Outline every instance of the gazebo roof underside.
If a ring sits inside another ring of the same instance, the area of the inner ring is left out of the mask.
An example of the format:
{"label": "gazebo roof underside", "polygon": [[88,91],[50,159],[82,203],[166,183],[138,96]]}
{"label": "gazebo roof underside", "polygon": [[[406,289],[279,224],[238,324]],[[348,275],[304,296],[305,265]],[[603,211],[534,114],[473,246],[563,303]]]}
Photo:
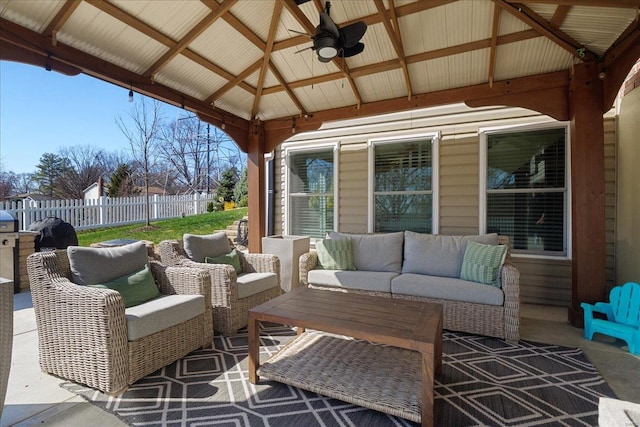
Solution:
{"label": "gazebo roof underside", "polygon": [[[611,105],[623,79],[640,52],[640,0],[541,0],[516,2],[504,0],[332,0],[331,16],[339,27],[361,20],[369,26],[361,41],[366,45],[362,54],[321,64],[311,49],[312,39],[296,32],[314,33],[324,1],[312,0],[298,6],[294,0],[155,1],[151,0],[58,0],[46,1],[0,0],[0,59],[26,62],[71,75],[85,73],[198,113],[201,119],[246,133],[252,119],[263,121],[267,129],[310,129],[325,121],[463,101],[472,106],[500,102],[501,97],[521,91],[524,100],[528,91],[567,90],[574,64],[593,63],[604,82],[604,111]],[[531,105],[559,119],[567,119],[562,109]]]}

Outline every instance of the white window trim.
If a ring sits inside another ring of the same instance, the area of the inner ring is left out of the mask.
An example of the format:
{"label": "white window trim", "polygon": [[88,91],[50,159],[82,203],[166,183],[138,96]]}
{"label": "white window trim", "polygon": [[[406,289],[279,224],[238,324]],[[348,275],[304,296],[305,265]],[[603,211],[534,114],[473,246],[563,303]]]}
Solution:
{"label": "white window trim", "polygon": [[479,128],[479,172],[479,231],[481,235],[487,232],[486,224],[487,216],[486,208],[487,198],[487,188],[486,184],[487,178],[487,135],[492,134],[510,132],[540,130],[544,129],[564,127],[565,131],[565,180],[566,194],[565,215],[566,255],[559,256],[517,253],[511,255],[515,257],[538,259],[570,260],[572,256],[572,212],[571,189],[571,150],[570,129],[569,122],[546,121],[532,124]]}
{"label": "white window trim", "polygon": [[285,194],[284,201],[284,220],[283,229],[286,235],[291,235],[290,224],[290,198],[289,194],[290,182],[290,169],[289,158],[292,153],[298,154],[304,152],[314,152],[331,149],[333,151],[334,173],[333,179],[334,215],[334,220],[333,229],[337,230],[339,207],[338,189],[339,177],[339,161],[340,141],[329,143],[307,144],[303,146],[296,146],[286,147],[284,151],[285,176],[284,177],[284,190]]}
{"label": "white window trim", "polygon": [[374,202],[375,174],[375,159],[374,146],[379,144],[405,142],[405,141],[431,139],[432,141],[432,181],[431,186],[432,190],[432,234],[438,234],[439,230],[439,144],[441,137],[440,132],[431,132],[427,133],[401,135],[392,137],[374,138],[369,139],[367,143],[368,157],[368,190],[367,213],[367,229],[369,233],[374,232],[374,214],[375,206]]}

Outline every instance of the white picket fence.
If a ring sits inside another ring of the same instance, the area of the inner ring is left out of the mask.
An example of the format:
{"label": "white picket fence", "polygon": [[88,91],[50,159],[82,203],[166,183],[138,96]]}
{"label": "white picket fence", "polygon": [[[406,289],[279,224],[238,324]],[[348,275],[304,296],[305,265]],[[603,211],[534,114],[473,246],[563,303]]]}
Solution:
{"label": "white picket fence", "polygon": [[[28,230],[30,225],[34,222],[49,217],[57,217],[69,223],[77,230],[87,229],[144,222],[146,221],[146,198],[142,196],[117,198],[109,198],[105,196],[95,199],[85,199],[49,200],[37,201],[30,199],[7,202],[0,202],[0,210],[5,210],[11,212],[19,219],[19,230]],[[150,196],[150,220],[167,219],[205,213],[209,202],[214,201],[214,195],[191,194],[193,195]]]}

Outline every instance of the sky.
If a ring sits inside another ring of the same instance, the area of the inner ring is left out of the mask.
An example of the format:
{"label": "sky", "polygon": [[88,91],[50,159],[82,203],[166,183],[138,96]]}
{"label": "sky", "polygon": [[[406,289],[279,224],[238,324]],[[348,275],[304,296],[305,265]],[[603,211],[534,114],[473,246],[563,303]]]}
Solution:
{"label": "sky", "polygon": [[[133,104],[128,102],[128,90],[86,75],[69,76],[30,65],[0,60],[0,170],[17,173],[34,173],[43,153],[57,153],[61,147],[83,146],[90,145],[111,152],[129,151],[129,143],[116,123],[116,117],[122,117],[126,123]],[[178,108],[165,104],[164,111],[167,118],[171,120],[185,116],[186,112]]]}

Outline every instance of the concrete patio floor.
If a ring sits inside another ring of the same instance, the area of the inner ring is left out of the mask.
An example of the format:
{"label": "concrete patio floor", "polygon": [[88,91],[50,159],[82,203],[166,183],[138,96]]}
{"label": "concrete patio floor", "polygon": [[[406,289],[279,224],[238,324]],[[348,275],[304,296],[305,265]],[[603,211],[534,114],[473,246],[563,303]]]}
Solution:
{"label": "concrete patio floor", "polygon": [[[115,416],[102,410],[60,387],[63,380],[41,372],[38,363],[38,346],[35,319],[29,291],[14,296],[14,341],[11,369],[4,409],[0,419],[0,426],[33,426],[38,425],[61,426],[121,426],[126,425]],[[605,378],[620,399],[640,404],[640,357],[630,355],[622,342],[598,335],[592,343],[582,338],[582,329],[574,328],[567,323],[567,309],[562,307],[553,307],[523,304],[521,308],[521,339],[581,348]]]}

